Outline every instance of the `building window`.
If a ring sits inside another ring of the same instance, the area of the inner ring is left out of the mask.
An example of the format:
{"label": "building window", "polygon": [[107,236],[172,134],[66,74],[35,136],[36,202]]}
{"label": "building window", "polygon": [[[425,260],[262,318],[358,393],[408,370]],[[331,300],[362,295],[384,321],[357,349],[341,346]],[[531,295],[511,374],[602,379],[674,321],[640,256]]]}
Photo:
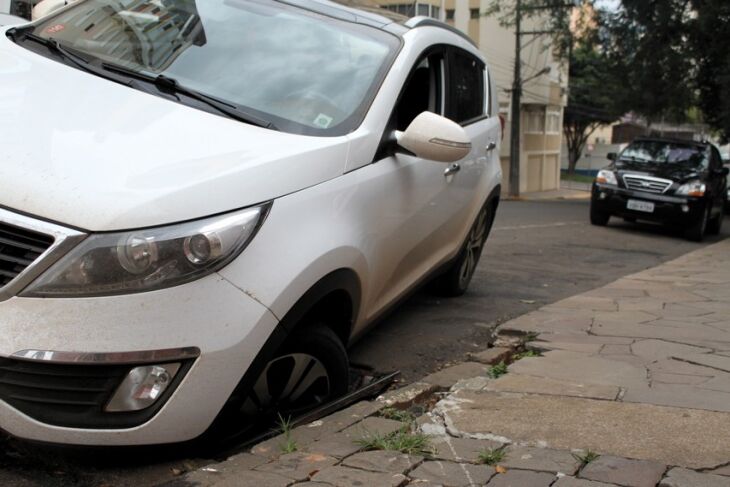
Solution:
{"label": "building window", "polygon": [[[399,13],[399,14],[411,17],[416,16],[427,16],[439,19],[440,8],[429,4],[421,3],[408,3],[406,4],[392,4],[385,6],[388,10]],[[452,11],[451,10],[453,16],[453,9]]]}
{"label": "building window", "polygon": [[546,117],[545,132],[548,134],[561,134],[560,118],[561,119],[559,111],[553,111],[547,111]]}
{"label": "building window", "polygon": [[526,114],[527,121],[526,126],[526,133],[537,134],[545,134],[545,112],[544,108],[534,107],[527,109]]}
{"label": "building window", "polygon": [[480,16],[480,12],[478,8],[474,8],[470,9],[470,18],[473,19],[478,19]]}
{"label": "building window", "polygon": [[455,9],[446,9],[446,20],[454,20]]}
{"label": "building window", "polygon": [[436,6],[432,6],[431,9],[432,9],[431,13],[431,17],[436,18],[434,19],[439,19],[440,15],[440,7]]}

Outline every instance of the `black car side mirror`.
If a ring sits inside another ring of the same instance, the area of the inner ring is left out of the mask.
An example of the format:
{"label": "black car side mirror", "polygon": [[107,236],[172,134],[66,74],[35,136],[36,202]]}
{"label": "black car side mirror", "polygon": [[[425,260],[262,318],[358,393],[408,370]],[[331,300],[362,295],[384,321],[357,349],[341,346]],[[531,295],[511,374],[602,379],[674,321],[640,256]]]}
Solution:
{"label": "black car side mirror", "polygon": [[726,167],[723,167],[723,168],[716,170],[717,174],[724,177],[724,176],[728,176],[728,175],[730,172],[730,168]]}
{"label": "black car side mirror", "polygon": [[615,161],[617,158],[617,153],[613,152],[609,152],[607,155],[607,159],[613,161]]}

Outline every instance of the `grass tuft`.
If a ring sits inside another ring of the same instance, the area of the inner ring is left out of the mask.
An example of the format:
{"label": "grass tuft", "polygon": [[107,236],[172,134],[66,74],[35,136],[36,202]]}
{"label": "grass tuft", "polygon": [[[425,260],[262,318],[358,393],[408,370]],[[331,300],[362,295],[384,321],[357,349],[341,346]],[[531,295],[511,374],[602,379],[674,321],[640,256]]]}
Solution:
{"label": "grass tuft", "polygon": [[411,412],[404,410],[400,410],[393,407],[387,407],[380,410],[380,415],[385,418],[402,422],[411,424],[410,423],[414,422],[416,418]]}
{"label": "grass tuft", "polygon": [[541,356],[541,352],[537,350],[530,349],[525,351],[518,353],[513,356],[513,361],[516,361],[524,358],[533,357],[539,357]]}
{"label": "grass tuft", "polygon": [[574,458],[581,462],[582,466],[584,466],[592,462],[597,459],[600,455],[588,449],[580,453],[573,453]]}
{"label": "grass tuft", "polygon": [[357,444],[367,450],[382,450],[397,451],[408,454],[430,454],[431,450],[428,437],[421,433],[415,433],[410,431],[410,427],[406,426],[395,432],[385,435],[374,433],[356,441]]}
{"label": "grass tuft", "polygon": [[507,373],[508,369],[504,361],[502,361],[495,365],[490,366],[487,372],[487,374],[490,378],[495,379]]}
{"label": "grass tuft", "polygon": [[504,450],[497,448],[490,448],[479,452],[479,463],[492,466],[496,465],[501,462],[505,455]]}
{"label": "grass tuft", "polygon": [[279,445],[280,449],[283,453],[292,453],[298,451],[298,446],[295,440],[291,438],[292,424],[291,418],[285,418],[279,414],[278,417],[279,417],[278,424],[280,430],[284,437],[284,443]]}

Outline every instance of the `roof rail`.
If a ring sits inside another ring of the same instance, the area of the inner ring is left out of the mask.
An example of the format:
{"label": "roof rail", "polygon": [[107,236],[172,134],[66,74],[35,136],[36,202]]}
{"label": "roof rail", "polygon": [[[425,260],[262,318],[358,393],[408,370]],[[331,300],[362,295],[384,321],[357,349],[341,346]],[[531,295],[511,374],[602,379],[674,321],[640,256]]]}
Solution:
{"label": "roof rail", "polygon": [[410,19],[404,23],[405,27],[414,28],[426,26],[430,26],[442,28],[458,35],[469,42],[473,46],[478,48],[478,46],[470,37],[460,30],[452,26],[427,16],[417,16]]}

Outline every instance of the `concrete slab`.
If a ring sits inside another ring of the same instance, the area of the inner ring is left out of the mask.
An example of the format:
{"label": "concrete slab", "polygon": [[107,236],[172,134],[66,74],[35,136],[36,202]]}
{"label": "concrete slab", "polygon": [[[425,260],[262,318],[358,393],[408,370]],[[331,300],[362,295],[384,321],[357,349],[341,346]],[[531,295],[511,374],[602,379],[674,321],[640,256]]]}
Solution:
{"label": "concrete slab", "polygon": [[516,446],[509,446],[507,450],[505,458],[499,464],[509,469],[522,469],[564,474],[571,475],[575,474],[581,465],[581,461],[569,451],[543,448]]}
{"label": "concrete slab", "polygon": [[653,461],[628,459],[605,455],[600,457],[587,465],[581,470],[580,477],[588,479],[628,487],[655,487],[662,477],[667,468],[664,464]]}
{"label": "concrete slab", "polygon": [[446,461],[426,461],[419,466],[409,474],[412,479],[423,480],[446,487],[457,487],[479,485],[485,484],[495,473],[494,468],[484,465],[479,465],[463,464]]}
{"label": "concrete slab", "polygon": [[730,478],[704,473],[695,472],[691,470],[680,468],[673,468],[668,472],[666,477],[660,482],[659,487],[730,487]]}
{"label": "concrete slab", "polygon": [[448,389],[458,381],[463,378],[469,377],[484,376],[486,375],[488,368],[486,365],[475,362],[467,362],[449,367],[437,372],[424,377],[420,382],[433,385],[443,389]]}
{"label": "concrete slab", "polygon": [[549,487],[553,482],[555,478],[553,474],[541,472],[537,472],[514,470],[510,470],[504,474],[496,475],[487,485],[487,487]]}
{"label": "concrete slab", "polygon": [[665,464],[696,468],[709,468],[727,463],[730,458],[730,414],[726,413],[568,397],[506,393],[460,391],[437,403],[437,411],[444,417],[451,434],[475,437],[505,437],[513,441],[568,450],[578,448],[589,449],[598,453],[641,459],[654,460]]}
{"label": "concrete slab", "polygon": [[599,385],[570,381],[564,381],[515,373],[509,373],[495,380],[488,381],[485,390],[499,392],[517,392],[554,395],[578,397],[611,400],[615,400],[619,394],[620,388],[616,386]]}

